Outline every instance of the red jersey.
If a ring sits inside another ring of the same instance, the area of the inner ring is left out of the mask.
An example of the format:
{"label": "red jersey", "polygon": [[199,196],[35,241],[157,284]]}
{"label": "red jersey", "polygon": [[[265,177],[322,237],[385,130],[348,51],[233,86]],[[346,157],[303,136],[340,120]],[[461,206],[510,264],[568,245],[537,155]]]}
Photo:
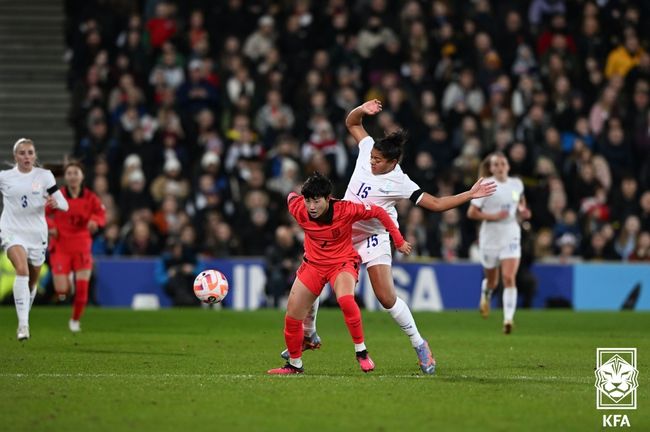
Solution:
{"label": "red jersey", "polygon": [[317,220],[311,218],[307,211],[303,197],[295,193],[291,193],[287,198],[289,211],[304,231],[305,235],[304,246],[306,259],[314,265],[330,265],[360,258],[352,243],[352,224],[357,221],[377,218],[389,232],[397,247],[402,247],[404,239],[396,226],[384,209],[377,206],[330,199],[328,211]]}
{"label": "red jersey", "polygon": [[66,213],[46,207],[46,213],[48,228],[55,228],[59,231],[57,238],[50,238],[50,250],[65,253],[90,253],[91,249],[92,240],[90,232],[87,226],[90,220],[94,220],[100,228],[105,225],[105,209],[97,195],[87,188],[82,188],[78,197],[72,198],[67,188],[62,188],[61,191],[69,204],[69,209]]}

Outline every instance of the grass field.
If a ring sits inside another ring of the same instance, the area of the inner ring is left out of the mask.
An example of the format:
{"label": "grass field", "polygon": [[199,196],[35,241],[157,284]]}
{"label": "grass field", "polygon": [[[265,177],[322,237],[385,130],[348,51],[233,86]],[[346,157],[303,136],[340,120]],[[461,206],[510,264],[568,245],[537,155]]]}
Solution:
{"label": "grass field", "polygon": [[208,310],[169,310],[150,312],[90,308],[84,321],[82,334],[72,336],[67,329],[68,308],[35,307],[31,317],[32,339],[25,343],[15,341],[16,317],[12,306],[0,308],[0,425],[6,431],[109,431],[124,430],[169,431],[297,430],[308,431],[525,430],[594,430],[602,428],[602,412],[595,409],[594,371],[597,347],[637,347],[638,353],[639,386],[637,411],[618,411],[628,415],[633,430],[650,430],[650,313],[578,313],[562,311],[518,312],[515,334],[502,336],[499,315],[483,321],[476,312],[416,313],[421,332],[429,339],[439,364],[437,376],[421,376],[408,340],[385,312],[363,313],[368,346],[378,369],[365,376],[359,369],[339,310],[320,310],[318,322],[324,348],[304,355],[306,372],[303,376],[273,377],[264,375],[267,369],[281,365],[283,312],[273,311],[242,313]]}

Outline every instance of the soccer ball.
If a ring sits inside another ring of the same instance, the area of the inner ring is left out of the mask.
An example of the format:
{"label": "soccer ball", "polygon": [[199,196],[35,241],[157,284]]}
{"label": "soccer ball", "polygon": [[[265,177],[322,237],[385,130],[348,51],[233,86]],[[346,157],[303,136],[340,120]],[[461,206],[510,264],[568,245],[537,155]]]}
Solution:
{"label": "soccer ball", "polygon": [[216,270],[206,270],[198,274],[194,281],[193,288],[194,292],[198,299],[205,303],[212,304],[221,302],[227,295],[229,288],[227,279],[222,273]]}

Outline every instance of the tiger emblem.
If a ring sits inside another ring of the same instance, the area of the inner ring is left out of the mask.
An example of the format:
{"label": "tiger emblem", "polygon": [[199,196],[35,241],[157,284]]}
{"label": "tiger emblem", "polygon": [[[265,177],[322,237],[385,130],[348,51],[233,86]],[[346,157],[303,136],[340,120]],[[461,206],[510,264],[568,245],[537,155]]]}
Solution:
{"label": "tiger emblem", "polygon": [[595,371],[596,379],[596,388],[609,397],[613,401],[617,403],[635,390],[638,386],[638,371],[624,359],[618,355],[613,355],[608,361],[604,363]]}

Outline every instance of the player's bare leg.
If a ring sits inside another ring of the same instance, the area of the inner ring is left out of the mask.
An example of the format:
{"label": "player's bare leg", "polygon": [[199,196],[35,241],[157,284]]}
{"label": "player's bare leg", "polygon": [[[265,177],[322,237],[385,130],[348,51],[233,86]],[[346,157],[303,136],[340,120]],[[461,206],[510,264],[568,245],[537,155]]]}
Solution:
{"label": "player's bare leg", "polygon": [[54,289],[56,293],[59,300],[62,301],[66,298],[70,291],[70,279],[69,275],[65,274],[53,274],[53,281]]}
{"label": "player's bare leg", "polygon": [[479,310],[483,318],[487,318],[489,315],[492,296],[498,284],[499,272],[499,266],[491,269],[484,268],[484,273],[485,277],[482,281],[481,288],[481,294],[479,306]]}
{"label": "player's bare leg", "polygon": [[38,281],[40,276],[41,265],[35,266],[28,263],[29,275],[29,279],[30,301],[30,310],[32,306],[37,292]]}

